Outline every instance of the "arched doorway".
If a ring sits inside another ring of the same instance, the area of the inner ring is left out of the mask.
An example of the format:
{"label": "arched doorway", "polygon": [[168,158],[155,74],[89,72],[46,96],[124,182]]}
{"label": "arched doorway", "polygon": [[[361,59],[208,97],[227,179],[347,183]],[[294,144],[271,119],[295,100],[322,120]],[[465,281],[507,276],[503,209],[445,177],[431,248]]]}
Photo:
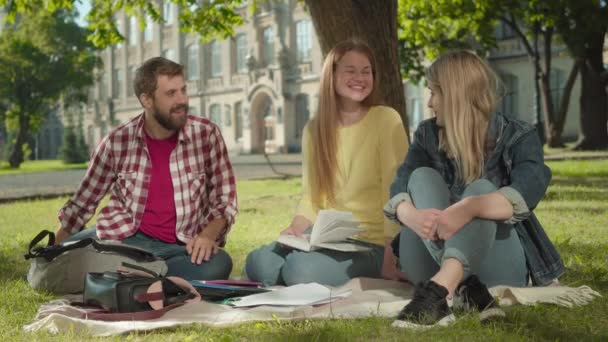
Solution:
{"label": "arched doorway", "polygon": [[255,96],[251,102],[250,111],[251,144],[251,153],[263,153],[265,149],[267,139],[273,139],[274,131],[274,125],[267,127],[268,118],[274,118],[273,109],[273,102],[271,97],[265,92],[262,91],[255,95]]}

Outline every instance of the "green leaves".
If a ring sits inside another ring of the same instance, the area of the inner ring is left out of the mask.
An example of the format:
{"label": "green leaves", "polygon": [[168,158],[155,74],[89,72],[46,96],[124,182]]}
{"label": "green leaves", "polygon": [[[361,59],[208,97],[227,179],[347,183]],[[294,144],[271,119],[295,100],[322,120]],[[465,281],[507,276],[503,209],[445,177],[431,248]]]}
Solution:
{"label": "green leaves", "polygon": [[[93,81],[93,70],[100,62],[92,47],[86,40],[87,31],[75,24],[71,15],[65,11],[59,11],[52,13],[42,11],[38,13],[22,14],[14,24],[4,29],[0,37],[0,100],[3,106],[9,109],[6,114],[6,123],[9,131],[16,132],[18,137],[12,152],[19,153],[21,146],[32,132],[36,132],[42,124],[47,113],[57,105],[59,99],[63,96],[64,102],[69,100],[80,101],[86,98],[86,93]],[[21,157],[11,157],[11,165],[19,165]]]}
{"label": "green leaves", "polygon": [[424,60],[432,60],[447,49],[464,48],[474,49],[483,53],[496,45],[494,34],[494,27],[498,19],[497,14],[501,1],[446,0],[445,0],[399,0],[399,17],[400,29],[399,38],[402,44],[401,57],[403,75],[416,81],[422,77],[423,64]]}
{"label": "green leaves", "polygon": [[[225,38],[234,35],[234,27],[243,24],[243,18],[238,14],[237,7],[245,4],[246,0],[223,0],[207,1],[185,0],[168,0],[179,8],[179,17],[176,21],[183,32],[198,33],[203,41],[207,41],[216,36]],[[96,48],[103,48],[123,41],[124,37],[118,29],[116,21],[116,14],[123,10],[128,17],[137,17],[140,30],[145,28],[147,16],[159,24],[164,22],[161,8],[155,0],[110,0],[108,1],[92,1],[92,7],[87,16],[89,33],[88,39]],[[0,5],[9,5],[7,18],[8,22],[14,22],[18,14],[28,15],[42,11],[48,13],[53,13],[60,10],[72,12],[75,0],[0,0]]]}

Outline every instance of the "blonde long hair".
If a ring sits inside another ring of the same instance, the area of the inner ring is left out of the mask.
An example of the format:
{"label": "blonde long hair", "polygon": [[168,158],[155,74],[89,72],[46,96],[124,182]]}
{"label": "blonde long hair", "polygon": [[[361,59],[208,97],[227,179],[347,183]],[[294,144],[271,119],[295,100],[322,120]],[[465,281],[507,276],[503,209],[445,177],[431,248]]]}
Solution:
{"label": "blonde long hair", "polygon": [[444,151],[449,157],[454,159],[458,168],[458,178],[467,184],[481,177],[484,167],[484,156],[489,119],[495,109],[499,99],[498,92],[499,81],[496,75],[487,63],[473,52],[465,50],[458,50],[443,54],[428,68],[426,76],[430,89],[439,95],[439,109],[444,125],[439,134],[439,148]]}
{"label": "blonde long hair", "polygon": [[365,55],[368,59],[372,68],[374,83],[371,94],[362,101],[362,105],[368,107],[376,104],[377,90],[376,63],[372,50],[362,41],[355,39],[340,42],[330,50],[325,59],[321,73],[319,98],[317,111],[315,117],[311,119],[309,125],[310,135],[312,139],[311,163],[307,166],[309,175],[310,192],[313,205],[320,209],[325,203],[333,203],[335,196],[336,177],[339,172],[337,162],[337,135],[340,122],[338,100],[334,85],[336,65],[347,52],[354,51]]}

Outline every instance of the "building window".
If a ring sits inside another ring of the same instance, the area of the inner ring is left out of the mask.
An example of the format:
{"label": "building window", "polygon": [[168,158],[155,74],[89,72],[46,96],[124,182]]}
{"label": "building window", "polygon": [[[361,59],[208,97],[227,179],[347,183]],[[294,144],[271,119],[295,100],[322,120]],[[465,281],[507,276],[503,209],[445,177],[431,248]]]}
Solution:
{"label": "building window", "polygon": [[163,57],[165,57],[165,58],[175,62],[175,50],[171,48],[170,48],[163,51]]}
{"label": "building window", "polygon": [[297,58],[298,62],[305,62],[311,60],[312,42],[311,35],[311,24],[310,20],[300,20],[296,25],[296,36],[297,54]]}
{"label": "building window", "polygon": [[121,98],[122,96],[124,79],[123,74],[120,69],[114,69],[113,72],[113,78],[112,97],[115,98]]}
{"label": "building window", "polygon": [[238,34],[235,40],[236,54],[236,73],[247,73],[247,38],[245,34]]}
{"label": "building window", "polygon": [[225,105],[225,109],[224,114],[225,114],[225,118],[224,122],[225,126],[231,126],[232,124],[232,109],[230,105]]}
{"label": "building window", "polygon": [[268,27],[263,30],[263,61],[265,65],[269,65],[274,64],[275,60],[274,38],[274,31],[273,27]]}
{"label": "building window", "polygon": [[221,47],[219,42],[214,40],[211,44],[211,76],[214,77],[219,77],[223,74],[222,73]]}
{"label": "building window", "polygon": [[[118,19],[116,22],[116,28],[119,34],[124,37],[124,32],[122,22],[122,20]],[[116,48],[118,49],[122,48],[123,44],[124,43],[120,42],[116,44]]]}
{"label": "building window", "polygon": [[235,103],[234,107],[235,123],[235,139],[239,139],[243,137],[243,121],[242,114],[243,116],[242,109],[242,102],[238,101],[240,102]]}
{"label": "building window", "polygon": [[515,37],[515,34],[512,28],[508,25],[501,21],[496,25],[495,31],[495,35],[498,40],[503,40],[510,39]]}
{"label": "building window", "polygon": [[135,66],[129,66],[128,71],[127,93],[128,96],[134,96],[134,86],[133,88],[135,74],[136,68]]}
{"label": "building window", "polygon": [[135,17],[130,17],[129,20],[129,45],[131,46],[135,46],[137,45],[138,31],[138,27],[137,18]]}
{"label": "building window", "polygon": [[555,109],[559,109],[560,103],[563,95],[564,83],[564,73],[561,69],[553,68],[550,73],[550,87],[551,95],[554,106]]}
{"label": "building window", "polygon": [[104,72],[101,73],[99,88],[100,87],[99,91],[100,99],[104,100],[107,99],[108,95],[108,75]]}
{"label": "building window", "polygon": [[151,42],[153,39],[153,34],[154,22],[151,17],[146,17],[146,26],[144,32],[144,41],[147,42]]}
{"label": "building window", "polygon": [[210,117],[209,117],[211,121],[221,128],[222,124],[222,120],[221,115],[222,117],[221,105],[219,104],[214,104],[210,106]]}
{"label": "building window", "polygon": [[197,43],[194,43],[187,47],[187,80],[199,80],[199,49]]}
{"label": "building window", "polygon": [[515,75],[509,74],[503,74],[501,76],[505,89],[504,96],[501,102],[500,107],[500,111],[505,115],[513,117],[517,117],[518,103],[518,79]]}
{"label": "building window", "polygon": [[298,94],[296,97],[296,107],[295,138],[301,138],[303,130],[310,117],[309,102],[309,96],[306,94]]}
{"label": "building window", "polygon": [[165,24],[165,25],[169,25],[173,24],[173,16],[174,18],[173,11],[173,6],[171,2],[167,0],[165,0],[163,7],[163,17]]}

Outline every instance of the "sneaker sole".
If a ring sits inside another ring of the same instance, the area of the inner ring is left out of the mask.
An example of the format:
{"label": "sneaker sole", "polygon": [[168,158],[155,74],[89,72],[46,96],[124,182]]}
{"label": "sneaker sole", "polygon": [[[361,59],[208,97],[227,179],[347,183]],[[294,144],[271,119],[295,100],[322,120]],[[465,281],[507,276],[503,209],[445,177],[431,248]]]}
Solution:
{"label": "sneaker sole", "polygon": [[452,314],[450,314],[437,322],[431,325],[419,324],[407,321],[399,320],[395,320],[391,325],[392,327],[416,330],[425,330],[430,329],[436,327],[444,327],[449,325],[456,321],[456,317]]}
{"label": "sneaker sole", "polygon": [[479,313],[479,318],[481,322],[483,322],[502,319],[506,317],[505,313],[502,309],[498,308],[489,308]]}

